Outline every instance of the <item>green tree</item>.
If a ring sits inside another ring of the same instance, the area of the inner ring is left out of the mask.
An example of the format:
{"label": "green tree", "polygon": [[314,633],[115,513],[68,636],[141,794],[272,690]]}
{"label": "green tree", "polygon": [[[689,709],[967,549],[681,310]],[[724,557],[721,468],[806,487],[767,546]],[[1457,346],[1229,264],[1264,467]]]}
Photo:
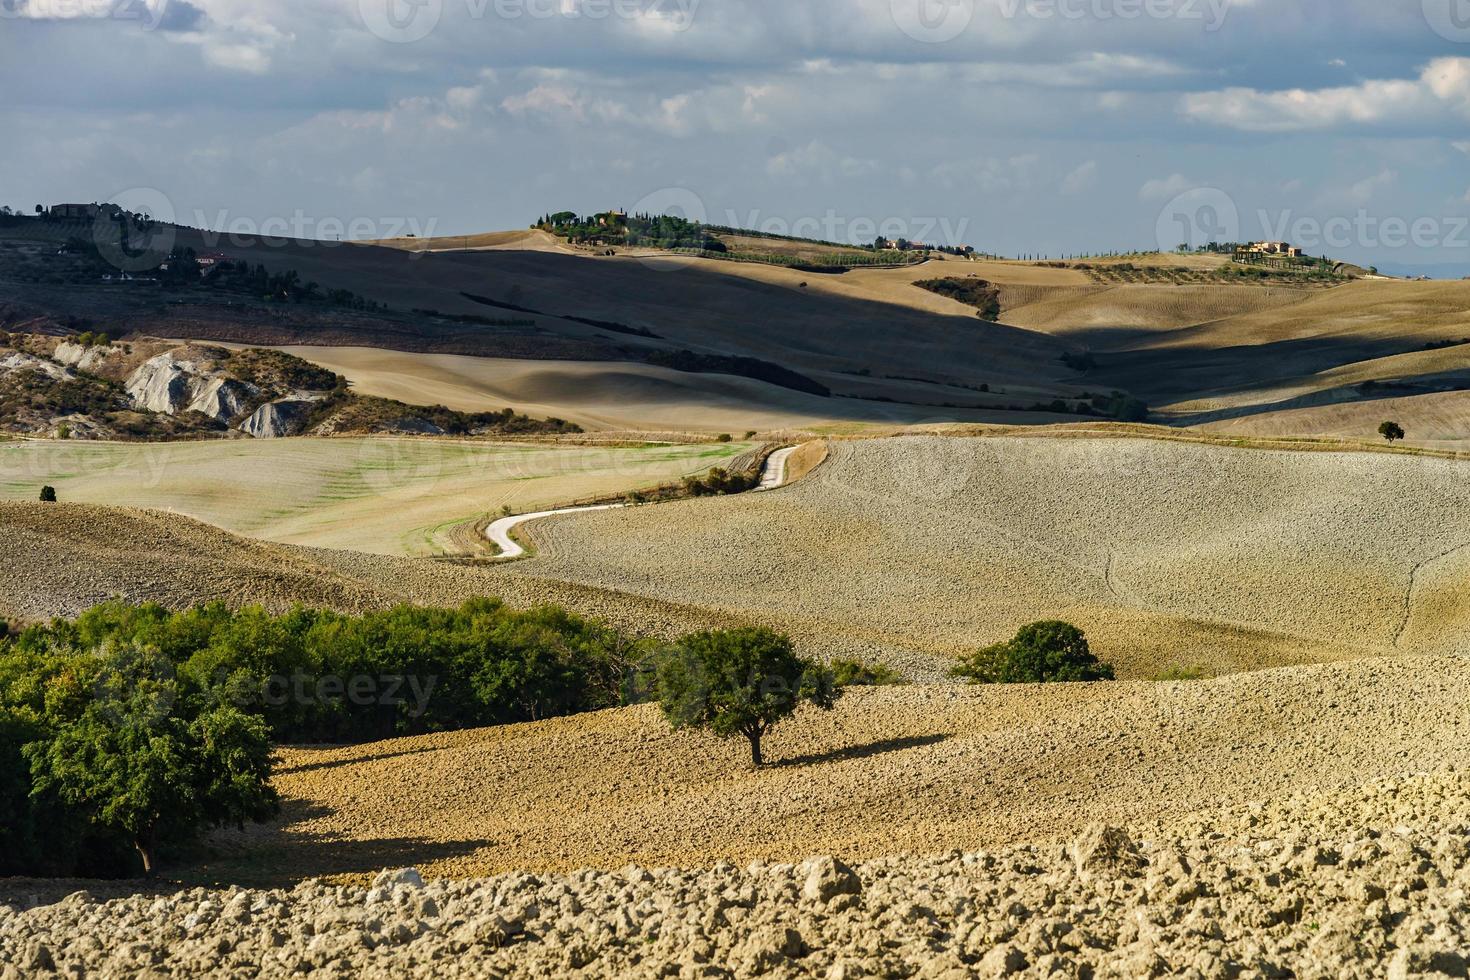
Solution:
{"label": "green tree", "polygon": [[656,691],[663,713],[674,729],[704,729],[723,739],[743,735],[749,742],[753,766],[763,765],[762,739],[777,723],[795,713],[802,704],[810,704],[822,710],[830,710],[842,693],[829,673],[813,661],[796,656],[788,638],[765,628],[746,628],[734,630],[694,633],[683,638],[672,653],[661,659],[657,668]]}
{"label": "green tree", "polygon": [[1113,667],[1098,660],[1091,652],[1084,633],[1076,627],[1062,621],[1035,622],[1020,629],[1012,640],[985,648],[963,660],[951,671],[954,675],[981,684],[1052,683],[1114,680],[1115,675]]}
{"label": "green tree", "polygon": [[42,487],[39,498],[40,502],[53,503],[57,502],[57,494],[55,488],[49,485]]}
{"label": "green tree", "polygon": [[31,770],[33,796],[53,795],[98,828],[126,837],[139,855],[146,876],[155,873],[158,845],[189,839],[206,826],[266,819],[278,810],[278,797],[269,785],[270,750],[266,723],[230,707],[216,708],[191,719],[185,716],[185,702],[170,661],[158,651],[130,645],[106,649],[94,661],[91,676],[71,675],[46,693],[45,725],[50,733],[23,749]]}
{"label": "green tree", "polygon": [[1392,421],[1385,421],[1379,427],[1378,432],[1382,436],[1390,443],[1396,442],[1405,438],[1406,434],[1405,430],[1396,422]]}

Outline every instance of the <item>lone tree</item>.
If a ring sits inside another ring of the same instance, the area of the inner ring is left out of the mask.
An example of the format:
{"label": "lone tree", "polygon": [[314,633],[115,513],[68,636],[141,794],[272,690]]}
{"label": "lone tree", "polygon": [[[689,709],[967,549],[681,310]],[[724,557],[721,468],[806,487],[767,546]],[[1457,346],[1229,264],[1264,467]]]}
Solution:
{"label": "lone tree", "polygon": [[1380,426],[1378,431],[1388,442],[1392,443],[1404,439],[1406,436],[1405,430],[1396,422],[1392,421],[1385,421]]}
{"label": "lone tree", "polygon": [[1113,666],[1101,662],[1092,654],[1084,633],[1076,627],[1063,622],[1047,621],[1024,626],[1011,641],[984,648],[963,661],[951,671],[954,675],[979,684],[1056,683],[1115,680]]}
{"label": "lone tree", "polygon": [[279,811],[278,795],[269,784],[272,759],[266,722],[232,707],[212,707],[198,714],[189,711],[194,699],[183,698],[169,659],[155,650],[127,646],[104,651],[92,677],[69,676],[71,695],[48,696],[45,722],[50,736],[27,745],[23,751],[30,764],[34,796],[51,795],[80,812],[95,827],[127,838],[139,855],[145,875],[154,875],[158,845],[189,840],[205,827],[265,820]]}
{"label": "lone tree", "polygon": [[674,651],[658,663],[656,690],[663,713],[674,729],[706,729],[721,738],[744,736],[749,742],[752,762],[757,768],[763,764],[761,740],[772,727],[806,702],[822,710],[830,710],[842,693],[830,673],[815,662],[795,655],[788,637],[763,628],[747,628],[728,631],[700,632],[683,637]]}
{"label": "lone tree", "polygon": [[44,485],[40,492],[40,502],[44,502],[53,503],[57,502],[57,497],[56,490],[51,485]]}

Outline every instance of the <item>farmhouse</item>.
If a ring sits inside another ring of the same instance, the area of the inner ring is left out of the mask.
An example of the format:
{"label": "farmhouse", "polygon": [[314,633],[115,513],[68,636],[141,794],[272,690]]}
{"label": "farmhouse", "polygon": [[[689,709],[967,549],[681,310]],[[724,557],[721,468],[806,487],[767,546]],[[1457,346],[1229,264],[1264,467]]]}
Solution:
{"label": "farmhouse", "polygon": [[1258,241],[1236,247],[1232,258],[1234,262],[1278,266],[1292,264],[1304,257],[1303,250],[1287,242],[1275,241]]}
{"label": "farmhouse", "polygon": [[1303,250],[1286,242],[1268,241],[1260,241],[1237,247],[1236,255],[1259,256],[1278,256],[1292,258],[1299,258],[1303,256]]}
{"label": "farmhouse", "polygon": [[48,213],[49,217],[60,220],[93,220],[102,212],[100,206],[96,204],[59,204],[50,207]]}

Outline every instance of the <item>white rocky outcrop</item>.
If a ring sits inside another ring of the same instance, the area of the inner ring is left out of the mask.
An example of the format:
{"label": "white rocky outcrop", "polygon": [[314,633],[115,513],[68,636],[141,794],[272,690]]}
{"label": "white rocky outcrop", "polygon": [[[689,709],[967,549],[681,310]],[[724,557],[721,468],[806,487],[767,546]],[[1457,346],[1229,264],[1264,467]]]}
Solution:
{"label": "white rocky outcrop", "polygon": [[58,345],[52,355],[54,360],[64,365],[70,366],[89,373],[96,373],[105,363],[114,348],[106,346],[86,346],[68,341]]}
{"label": "white rocky outcrop", "polygon": [[322,400],[324,396],[318,393],[298,392],[287,397],[261,405],[240,427],[241,431],[255,438],[277,438],[298,434],[304,426],[306,415],[314,404]]}
{"label": "white rocky outcrop", "polygon": [[252,399],[260,393],[256,386],[229,377],[215,376],[206,381],[185,410],[198,412],[220,421],[228,422],[243,413]]}
{"label": "white rocky outcrop", "polygon": [[75,378],[75,373],[68,368],[50,360],[22,352],[16,351],[0,356],[0,375],[21,371],[34,371],[45,375],[54,380],[63,381]]}
{"label": "white rocky outcrop", "polygon": [[125,383],[126,392],[137,408],[172,415],[183,411],[195,399],[206,382],[201,365],[194,361],[179,357],[173,352],[166,352],[149,359],[129,376]]}

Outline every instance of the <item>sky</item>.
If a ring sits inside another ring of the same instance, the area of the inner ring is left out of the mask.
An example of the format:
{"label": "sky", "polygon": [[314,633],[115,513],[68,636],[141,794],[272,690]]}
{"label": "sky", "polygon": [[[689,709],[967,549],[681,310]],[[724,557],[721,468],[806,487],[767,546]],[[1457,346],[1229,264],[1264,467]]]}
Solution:
{"label": "sky", "polygon": [[0,0],[0,202],[29,210],[39,203],[116,200],[198,227],[327,238],[445,235],[524,227],[546,211],[646,210],[842,242],[903,237],[1009,255],[1065,255],[1263,238],[1292,240],[1310,251],[1383,267],[1470,276],[1470,0]]}

